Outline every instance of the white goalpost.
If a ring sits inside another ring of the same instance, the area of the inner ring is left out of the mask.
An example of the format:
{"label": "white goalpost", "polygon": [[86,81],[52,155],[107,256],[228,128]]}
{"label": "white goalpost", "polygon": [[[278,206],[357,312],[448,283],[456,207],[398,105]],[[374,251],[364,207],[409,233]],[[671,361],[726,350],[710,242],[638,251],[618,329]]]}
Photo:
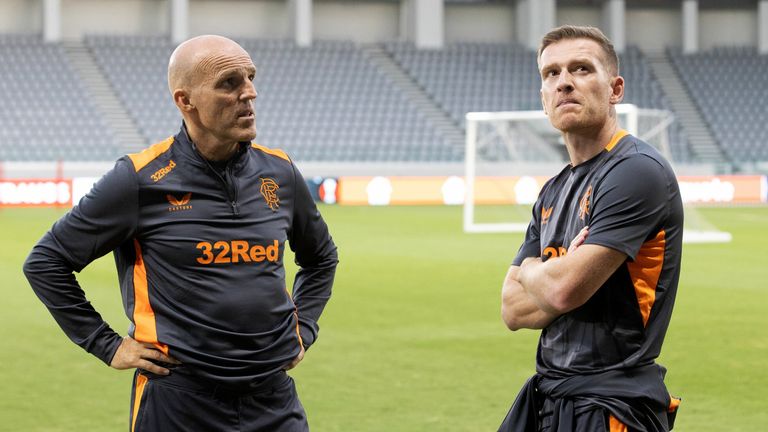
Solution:
{"label": "white goalpost", "polygon": [[[526,205],[529,210],[545,179],[554,175],[567,163],[567,154],[559,131],[552,127],[543,111],[512,111],[508,112],[471,112],[466,114],[465,171],[465,197],[463,211],[463,228],[466,233],[480,233],[525,232],[530,218],[530,210],[524,215],[513,215],[502,213],[501,220],[483,221],[478,219],[478,207],[495,205],[507,206],[518,204]],[[672,113],[665,110],[643,109],[631,104],[621,104],[616,106],[619,124],[630,133],[654,146],[671,162],[670,127],[675,120]],[[696,209],[685,205],[686,223],[683,239],[685,243],[718,242],[731,242],[731,234],[718,230],[701,217]]]}

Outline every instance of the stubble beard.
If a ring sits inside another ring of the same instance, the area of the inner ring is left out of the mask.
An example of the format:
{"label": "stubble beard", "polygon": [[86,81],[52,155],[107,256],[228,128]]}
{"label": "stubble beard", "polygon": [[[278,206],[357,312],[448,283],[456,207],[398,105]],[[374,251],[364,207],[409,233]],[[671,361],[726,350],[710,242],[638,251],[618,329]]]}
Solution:
{"label": "stubble beard", "polygon": [[256,138],[257,134],[256,124],[254,119],[253,123],[247,127],[241,126],[236,122],[232,129],[233,134],[236,138],[238,142],[252,141]]}
{"label": "stubble beard", "polygon": [[553,119],[552,123],[554,127],[563,133],[572,133],[601,127],[608,119],[603,117],[599,113],[592,109],[583,106],[580,111],[575,113],[569,112]]}

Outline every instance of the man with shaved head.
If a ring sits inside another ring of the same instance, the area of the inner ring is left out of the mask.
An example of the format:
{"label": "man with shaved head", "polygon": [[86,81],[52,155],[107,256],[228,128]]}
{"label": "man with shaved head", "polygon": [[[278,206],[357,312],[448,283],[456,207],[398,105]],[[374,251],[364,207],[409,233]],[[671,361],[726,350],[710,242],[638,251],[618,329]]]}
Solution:
{"label": "man with shaved head", "polygon": [[[123,157],[72,210],[59,220],[33,249],[23,267],[30,284],[67,335],[76,343],[115,369],[135,369],[130,412],[130,431],[307,431],[308,423],[293,382],[285,371],[295,367],[318,336],[318,320],[330,296],[337,262],[336,247],[299,171],[284,152],[251,143],[256,136],[254,101],[257,95],[252,81],[257,71],[248,53],[231,39],[212,35],[193,38],[179,45],[171,56],[168,68],[169,91],[184,120],[177,134],[140,152]],[[125,338],[112,330],[86,299],[73,274],[107,252],[114,252],[125,311],[131,323]],[[291,294],[286,290],[283,260],[286,240],[293,251],[299,268]]]}

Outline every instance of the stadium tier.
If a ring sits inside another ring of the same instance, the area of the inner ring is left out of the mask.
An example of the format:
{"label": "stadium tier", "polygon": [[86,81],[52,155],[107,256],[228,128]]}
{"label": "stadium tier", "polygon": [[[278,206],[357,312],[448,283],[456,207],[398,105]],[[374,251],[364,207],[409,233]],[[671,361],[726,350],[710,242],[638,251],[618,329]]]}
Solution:
{"label": "stadium tier", "polygon": [[432,98],[444,109],[449,112],[454,121],[463,124],[465,112],[474,111],[505,111],[541,109],[539,94],[540,80],[537,73],[536,58],[534,53],[519,46],[510,44],[457,43],[440,50],[419,50],[411,43],[386,43],[386,47],[393,57],[410,76],[421,85]]}
{"label": "stadium tier", "polygon": [[[536,53],[518,45],[482,43],[455,43],[441,50],[419,50],[409,43],[387,43],[386,47],[393,57],[410,76],[434,99],[437,104],[449,113],[453,120],[463,126],[465,113],[472,111],[498,111],[541,110],[539,90],[541,84],[537,69]],[[671,110],[642,52],[636,47],[630,46],[621,58],[621,72],[627,83],[624,102],[647,108]],[[687,162],[690,158],[689,146],[684,135],[678,126],[673,126],[671,133],[671,154],[676,161]]]}
{"label": "stadium tier", "polygon": [[[664,94],[658,81],[652,72],[647,59],[640,49],[635,46],[630,45],[620,57],[620,63],[621,73],[624,77],[626,82],[624,102],[634,104],[642,108],[646,108],[673,111],[669,102]],[[691,161],[691,155],[690,144],[681,126],[676,122],[670,127],[670,152],[674,162],[681,163],[687,163]]]}
{"label": "stadium tier", "polygon": [[768,134],[768,103],[765,99],[765,90],[768,86],[768,55],[757,55],[755,48],[728,48],[725,47],[690,55],[684,55],[678,50],[667,50],[667,53],[690,94],[719,144],[729,157],[736,163],[752,161],[768,161],[768,148],[765,138]]}
{"label": "stadium tier", "polygon": [[69,63],[60,44],[44,44],[40,36],[14,35],[0,35],[0,92],[3,102],[0,106],[0,161],[54,160],[114,160],[119,154],[114,134],[107,126],[101,113],[97,111],[88,92]]}
{"label": "stadium tier", "polygon": [[[435,161],[460,160],[461,154],[448,145],[435,128],[426,121],[403,91],[398,88],[365,57],[362,50],[350,42],[317,41],[311,48],[300,48],[287,40],[238,40],[251,55],[258,69],[256,83],[259,96],[256,103],[258,132],[257,141],[265,145],[285,149],[295,160],[310,161]],[[148,142],[154,142],[165,138],[180,126],[180,117],[168,94],[166,74],[167,60],[174,46],[165,38],[116,37],[88,37],[86,42]]]}
{"label": "stadium tier", "polygon": [[[372,57],[368,48],[346,41],[316,41],[311,48],[299,48],[290,40],[239,40],[257,64],[257,108],[258,141],[267,146],[283,148],[298,161],[440,161],[455,162],[463,160],[463,151],[425,111],[418,100]],[[0,92],[6,102],[0,108],[0,160],[112,160],[124,152],[70,61],[61,44],[44,44],[39,36],[0,35]],[[424,98],[461,132],[466,111],[507,111],[540,109],[535,52],[514,44],[453,43],[440,50],[419,50],[409,43],[391,42],[375,46],[424,93]],[[768,146],[761,140],[766,134],[766,104],[757,89],[765,88],[768,58],[752,49],[725,48],[694,55],[681,55],[679,51],[667,50],[668,56],[719,144],[734,162],[768,160]],[[138,148],[163,139],[179,128],[180,117],[167,92],[166,67],[173,45],[167,37],[90,36],[85,39],[85,46],[130,116],[144,142],[136,143]],[[621,57],[622,72],[627,82],[625,102],[644,108],[672,110],[642,51],[631,45]],[[671,129],[671,153],[675,162],[694,162],[686,136],[677,122]]]}

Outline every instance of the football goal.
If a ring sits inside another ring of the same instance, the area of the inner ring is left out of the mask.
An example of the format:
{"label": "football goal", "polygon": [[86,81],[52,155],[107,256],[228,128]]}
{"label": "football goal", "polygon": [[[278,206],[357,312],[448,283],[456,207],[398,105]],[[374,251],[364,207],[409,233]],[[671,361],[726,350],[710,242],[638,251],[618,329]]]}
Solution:
{"label": "football goal", "polygon": [[[531,218],[531,207],[545,181],[558,172],[568,163],[567,152],[560,132],[552,127],[543,111],[512,111],[508,112],[471,112],[466,114],[465,185],[466,191],[463,210],[463,226],[465,232],[476,233],[524,232]],[[672,126],[675,120],[671,111],[639,108],[630,104],[619,104],[616,108],[620,126],[632,134],[656,147],[669,161],[673,161],[670,142]],[[728,242],[732,239],[730,233],[720,231],[710,223],[692,205],[685,205],[685,219],[684,242]]]}

